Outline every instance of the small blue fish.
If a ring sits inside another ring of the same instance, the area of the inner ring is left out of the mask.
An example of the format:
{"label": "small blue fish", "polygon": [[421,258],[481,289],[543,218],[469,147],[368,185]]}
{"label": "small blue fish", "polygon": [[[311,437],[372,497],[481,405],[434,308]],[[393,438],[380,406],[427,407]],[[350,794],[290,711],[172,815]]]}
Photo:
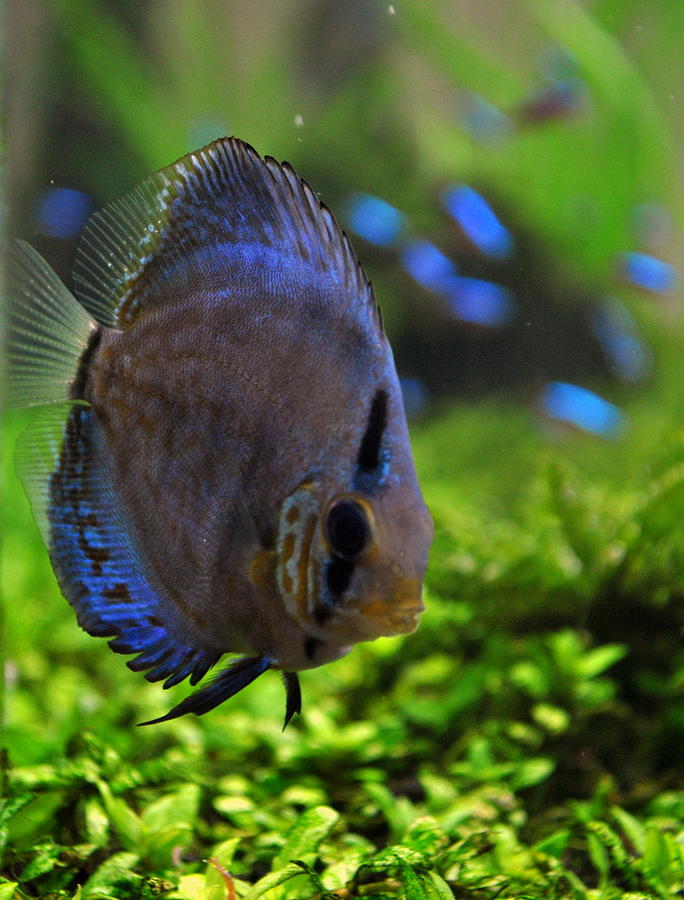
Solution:
{"label": "small blue fish", "polygon": [[90,218],[74,264],[75,299],[31,246],[18,242],[11,255],[10,396],[15,405],[48,405],[19,442],[19,468],[61,588],[88,634],[110,638],[113,651],[136,655],[127,666],[168,687],[188,678],[195,685],[225,652],[245,654],[155,723],[187,713],[204,714],[270,669],[281,670],[287,691],[286,722],[302,707],[297,672],[340,658],[357,642],[414,630],[422,610],[422,583],[433,527],[416,479],[397,374],[371,286],[329,211],[288,164],[260,158],[250,146],[232,138],[220,140],[156,173],[126,197]]}

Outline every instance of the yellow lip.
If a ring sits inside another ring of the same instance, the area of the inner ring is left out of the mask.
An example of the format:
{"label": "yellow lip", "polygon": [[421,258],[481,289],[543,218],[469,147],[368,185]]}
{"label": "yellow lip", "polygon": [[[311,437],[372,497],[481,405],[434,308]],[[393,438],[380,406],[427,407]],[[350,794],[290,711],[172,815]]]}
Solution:
{"label": "yellow lip", "polygon": [[362,607],[361,614],[372,623],[377,634],[386,635],[409,633],[417,627],[419,617],[425,608],[421,600],[422,584],[420,579],[402,578],[396,584],[391,597],[373,600]]}

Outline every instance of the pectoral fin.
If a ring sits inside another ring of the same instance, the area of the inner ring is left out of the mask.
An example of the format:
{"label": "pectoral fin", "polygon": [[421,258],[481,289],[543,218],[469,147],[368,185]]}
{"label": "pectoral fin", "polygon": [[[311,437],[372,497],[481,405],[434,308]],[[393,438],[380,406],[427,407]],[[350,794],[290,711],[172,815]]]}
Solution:
{"label": "pectoral fin", "polygon": [[283,732],[293,716],[301,713],[301,690],[298,675],[293,672],[283,672],[282,675],[286,691],[286,709]]}

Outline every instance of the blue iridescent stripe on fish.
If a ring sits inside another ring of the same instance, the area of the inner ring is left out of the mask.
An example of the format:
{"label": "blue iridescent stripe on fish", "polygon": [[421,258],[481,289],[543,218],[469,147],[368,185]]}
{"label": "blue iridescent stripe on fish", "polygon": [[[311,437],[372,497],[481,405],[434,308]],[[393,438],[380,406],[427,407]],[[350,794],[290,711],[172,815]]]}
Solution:
{"label": "blue iridescent stripe on fish", "polygon": [[649,254],[638,252],[628,252],[621,255],[620,262],[625,279],[635,286],[654,293],[665,294],[674,290],[678,281],[678,274],[676,269],[671,265]]}
{"label": "blue iridescent stripe on fish", "polygon": [[513,252],[513,239],[507,228],[503,225],[486,199],[476,191],[467,185],[459,184],[447,189],[443,198],[444,207],[461,229],[468,240],[481,252],[496,259],[506,259]]}
{"label": "blue iridescent stripe on fish", "polygon": [[158,599],[142,573],[126,529],[121,520],[105,467],[98,462],[93,410],[76,405],[67,420],[59,465],[51,477],[48,516],[50,527],[50,554],[60,586],[77,613],[79,624],[92,635],[114,638],[109,644],[116,652],[139,655],[127,664],[135,671],[150,669],[145,676],[150,681],[166,679],[165,688],[190,677],[191,683],[196,683],[219,658],[221,653],[197,649],[173,637],[157,616]]}
{"label": "blue iridescent stripe on fish", "polygon": [[591,391],[578,385],[559,381],[549,382],[542,393],[540,401],[543,411],[552,418],[575,426],[581,429],[609,439],[621,437],[625,431],[627,423],[625,415],[618,407]]}
{"label": "blue iridescent stripe on fish", "polygon": [[371,194],[355,193],[348,198],[346,206],[346,216],[349,226],[353,232],[369,242],[378,246],[384,247],[394,245],[405,225],[405,218],[401,212],[382,199]]}

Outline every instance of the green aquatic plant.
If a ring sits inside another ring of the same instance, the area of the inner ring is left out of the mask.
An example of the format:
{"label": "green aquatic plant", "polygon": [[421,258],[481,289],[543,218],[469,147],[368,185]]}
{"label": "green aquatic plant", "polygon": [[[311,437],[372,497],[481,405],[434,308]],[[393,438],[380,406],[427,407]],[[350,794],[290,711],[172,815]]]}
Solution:
{"label": "green aquatic plant", "polygon": [[[439,529],[431,564],[425,621],[414,636],[359,646],[352,656],[306,680],[307,714],[284,734],[271,709],[278,685],[239,698],[209,716],[142,731],[133,727],[155,704],[153,688],[129,686],[113,660],[76,631],[45,567],[39,575],[40,550],[8,534],[12,565],[3,564],[6,589],[27,601],[10,611],[9,706],[0,826],[3,839],[3,897],[142,897],[197,898],[250,897],[566,897],[671,896],[684,882],[681,773],[684,653],[675,623],[681,615],[683,443],[675,436],[654,454],[648,478],[589,477],[566,459],[566,451],[544,449],[530,433],[508,460],[514,468],[537,452],[537,470],[495,517],[467,493],[479,490],[455,470],[447,481],[427,463],[437,433],[458,435],[454,423],[476,413],[462,409],[417,433],[417,457]],[[18,495],[13,503],[16,533],[32,534]],[[622,455],[635,454],[630,470],[644,474],[644,457],[628,445]],[[512,433],[501,410],[500,435]]]}

